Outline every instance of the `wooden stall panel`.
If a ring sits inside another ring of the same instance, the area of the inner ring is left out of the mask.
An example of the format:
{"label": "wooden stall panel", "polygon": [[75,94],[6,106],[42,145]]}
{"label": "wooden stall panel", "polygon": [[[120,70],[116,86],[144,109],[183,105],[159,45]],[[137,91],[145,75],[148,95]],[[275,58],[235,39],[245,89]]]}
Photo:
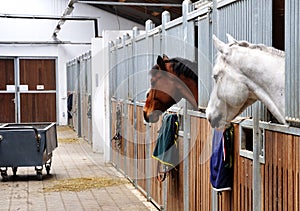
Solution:
{"label": "wooden stall panel", "polygon": [[28,93],[24,94],[21,94],[21,101],[20,105],[21,109],[21,122],[56,122],[56,94],[54,93],[46,93],[48,94],[40,93]]}
{"label": "wooden stall panel", "polygon": [[189,206],[190,210],[200,211],[201,210],[211,210],[211,195],[210,172],[210,168],[209,159],[210,161],[212,135],[211,129],[206,119],[195,117],[191,117],[191,134],[189,160],[189,201]]}
{"label": "wooden stall panel", "polygon": [[263,203],[265,210],[299,210],[299,172],[300,158],[299,154],[300,150],[300,140],[299,136],[295,136],[278,132],[266,131],[265,135],[266,139],[265,148],[266,146],[266,161],[264,175],[264,201]]}
{"label": "wooden stall panel", "polygon": [[126,172],[129,177],[133,179],[134,177],[134,158],[135,160],[134,153],[134,113],[134,107],[133,105],[129,105],[128,108],[128,116],[127,129],[127,133],[126,138],[127,136],[126,151],[126,163],[127,167],[126,168]]}
{"label": "wooden stall panel", "polygon": [[180,162],[178,166],[177,165],[177,170],[172,170],[166,180],[167,184],[168,182],[167,189],[167,205],[166,203],[167,210],[178,211],[182,211],[184,206],[183,205],[184,198],[183,197],[184,190],[183,183],[184,176],[183,165],[183,158],[184,160],[183,153],[183,139],[184,138],[180,137],[177,139],[177,143],[179,148],[179,160]]}
{"label": "wooden stall panel", "polygon": [[[122,118],[122,125],[127,124],[127,139],[125,151],[113,152],[113,162],[119,163],[124,161],[120,156],[125,152],[126,158],[127,173],[134,179],[136,170],[138,174],[137,183],[143,189],[148,192],[149,196],[159,205],[164,205],[166,199],[166,210],[183,210],[183,195],[184,191],[183,182],[184,178],[183,165],[183,141],[181,136],[178,141],[180,150],[180,162],[178,171],[168,176],[165,182],[161,183],[156,180],[155,173],[157,166],[157,161],[154,159],[150,159],[150,167],[146,167],[146,161],[151,156],[155,146],[158,133],[161,124],[161,120],[157,123],[151,125],[149,133],[150,137],[150,143],[146,143],[146,126],[144,123],[142,113],[142,107],[137,106],[137,117],[136,128],[129,126],[134,124],[134,109],[133,105],[128,105],[128,118],[126,121]],[[299,210],[300,206],[300,137],[266,130],[265,133],[265,164],[261,164],[262,186],[262,210]],[[189,206],[190,210],[211,210],[212,201],[211,196],[210,171],[209,163],[211,152],[212,131],[206,119],[191,116],[191,138],[189,142],[190,148],[188,157],[189,161]],[[218,210],[222,211],[237,210],[237,211],[252,210],[253,199],[252,174],[253,169],[252,160],[239,155],[239,124],[234,124],[234,174],[232,191],[224,192],[218,196]],[[114,133],[116,126],[116,108],[119,104],[112,102],[112,132]],[[133,140],[135,131],[137,134],[137,169],[133,169],[134,163],[134,150],[135,146]],[[150,180],[150,189],[147,191],[147,180]],[[145,178],[148,174],[152,178]]]}
{"label": "wooden stall panel", "polygon": [[145,135],[146,131],[146,127],[143,121],[142,109],[144,108],[140,107],[137,107],[137,163],[138,181],[138,185],[141,187],[145,190],[146,190],[146,162],[147,156],[149,159],[149,156],[146,155],[146,147],[148,147],[148,144],[146,143],[146,139]]}
{"label": "wooden stall panel", "polygon": [[44,86],[44,90],[56,90],[56,79],[55,64],[55,60],[53,59],[20,59],[20,84],[23,85],[28,85],[28,89],[31,90],[37,90],[37,85],[42,85]]}
{"label": "wooden stall panel", "polygon": [[[112,108],[111,115],[111,137],[114,137],[116,134],[117,115],[116,113],[117,109],[117,102],[113,101],[111,103],[111,110]],[[110,147],[111,149],[111,158],[112,163],[116,164],[117,162],[117,150],[116,152],[115,147],[112,146],[114,143],[112,139]]]}
{"label": "wooden stall panel", "polygon": [[4,93],[0,93],[0,123],[14,123],[15,121],[15,103],[14,98],[15,100],[15,94]]}
{"label": "wooden stall panel", "polygon": [[0,84],[0,90],[6,90],[6,85],[13,85],[15,84],[14,77],[14,59],[0,59],[0,73],[1,77]]}
{"label": "wooden stall panel", "polygon": [[[13,93],[0,93],[0,123],[14,123],[15,121],[15,94]],[[7,85],[13,85],[15,84],[14,79],[14,60],[12,59],[0,59],[0,73],[1,77],[0,84],[0,91],[7,91]]]}
{"label": "wooden stall panel", "polygon": [[[151,183],[151,187],[150,194],[153,199],[156,203],[160,205],[164,205],[164,201],[163,188],[166,182],[167,181],[161,182],[159,182],[156,177],[157,173],[157,170],[158,162],[156,159],[152,158],[151,161],[152,174]],[[156,145],[156,141],[158,136],[158,132],[162,124],[162,118],[161,116],[159,120],[156,124],[151,124],[150,137],[151,142],[150,149],[151,154],[153,154]]]}
{"label": "wooden stall panel", "polygon": [[231,205],[225,205],[226,209],[223,210],[237,210],[241,211],[246,210],[252,210],[253,199],[252,192],[253,192],[252,187],[252,160],[244,157],[240,156],[239,151],[239,139],[240,133],[238,124],[234,124],[234,170],[233,187],[231,193],[231,195],[227,195],[228,198],[223,200],[222,204],[227,203],[231,200]]}
{"label": "wooden stall panel", "polygon": [[86,94],[85,93],[82,97],[81,106],[82,110],[82,114],[81,118],[82,122],[82,137],[86,140],[90,139],[89,138],[89,134],[88,119],[88,108],[89,110],[88,95]]}

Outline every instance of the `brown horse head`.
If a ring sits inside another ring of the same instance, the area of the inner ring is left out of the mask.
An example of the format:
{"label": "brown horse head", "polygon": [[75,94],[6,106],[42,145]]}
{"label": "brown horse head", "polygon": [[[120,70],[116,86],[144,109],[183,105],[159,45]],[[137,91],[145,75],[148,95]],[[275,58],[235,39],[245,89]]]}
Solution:
{"label": "brown horse head", "polygon": [[153,66],[150,72],[151,76],[151,89],[147,93],[147,97],[146,102],[143,109],[144,114],[144,118],[146,122],[157,122],[161,114],[173,105],[175,104],[183,98],[187,99],[193,106],[193,107],[197,108],[198,102],[198,83],[197,68],[197,64],[185,59],[181,58],[177,58],[169,59],[166,55],[162,56],[164,57],[158,56],[157,60],[157,64]]}

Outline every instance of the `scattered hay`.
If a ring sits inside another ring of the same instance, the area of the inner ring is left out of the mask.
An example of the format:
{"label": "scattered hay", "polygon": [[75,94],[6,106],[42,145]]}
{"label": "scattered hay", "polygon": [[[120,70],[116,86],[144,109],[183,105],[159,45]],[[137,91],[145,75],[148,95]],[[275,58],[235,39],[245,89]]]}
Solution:
{"label": "scattered hay", "polygon": [[78,192],[90,189],[94,189],[112,186],[120,185],[128,183],[128,181],[124,179],[119,179],[114,178],[114,179],[106,177],[85,177],[83,178],[73,178],[62,180],[55,181],[56,184],[51,187],[44,188],[42,189],[46,192],[60,192],[65,191]]}
{"label": "scattered hay", "polygon": [[73,129],[71,127],[67,126],[57,126],[57,131],[60,132],[69,131],[73,131]]}
{"label": "scattered hay", "polygon": [[58,138],[58,142],[61,143],[76,143],[80,141],[76,138]]}

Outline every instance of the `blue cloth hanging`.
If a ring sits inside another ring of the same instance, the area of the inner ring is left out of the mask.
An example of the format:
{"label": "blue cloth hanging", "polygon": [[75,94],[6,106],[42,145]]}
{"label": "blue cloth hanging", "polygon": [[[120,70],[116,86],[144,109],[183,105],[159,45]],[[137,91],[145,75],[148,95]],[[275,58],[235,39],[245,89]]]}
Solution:
{"label": "blue cloth hanging", "polygon": [[158,160],[165,165],[166,165],[172,168],[168,168],[171,169],[177,166],[179,162],[179,153],[177,144],[178,130],[179,125],[178,121],[178,117],[177,114],[166,114],[165,116],[164,114],[162,125],[159,131],[159,133],[154,151],[152,157]]}
{"label": "blue cloth hanging", "polygon": [[217,191],[231,190],[233,178],[233,127],[232,125],[224,131],[214,129],[213,133],[212,146],[212,153],[210,161],[210,181],[214,189]]}

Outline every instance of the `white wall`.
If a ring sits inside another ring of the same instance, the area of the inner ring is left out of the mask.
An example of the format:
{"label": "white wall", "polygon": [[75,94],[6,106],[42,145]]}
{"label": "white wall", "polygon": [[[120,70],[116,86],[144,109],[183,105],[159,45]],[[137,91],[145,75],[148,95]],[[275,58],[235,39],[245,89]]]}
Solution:
{"label": "white wall", "polygon": [[[57,57],[58,65],[57,75],[58,83],[58,99],[59,99],[57,111],[58,115],[58,123],[62,125],[67,124],[66,109],[66,62],[86,52],[91,49],[91,44],[71,44],[49,45],[43,44],[39,45],[35,44],[3,44],[3,42],[34,42],[39,41],[46,42],[53,41],[52,34],[58,22],[57,20],[14,19],[0,18],[0,26],[1,30],[0,37],[0,56],[46,56]],[[0,14],[17,15],[61,16],[69,2],[65,0],[0,0]],[[98,17],[98,28],[100,34],[104,30],[130,30],[135,26],[143,29],[144,27],[135,23],[98,9],[85,4],[76,3],[73,12],[70,16],[79,16]],[[89,43],[94,36],[94,26],[92,21],[66,21],[62,28],[58,34],[58,39],[65,41]],[[110,38],[115,41],[115,36]]]}
{"label": "white wall", "polygon": [[[125,34],[132,36],[132,31],[116,31],[104,30],[102,38],[96,38],[92,39],[92,51],[91,49],[92,57],[92,114],[93,118],[92,127],[93,135],[92,133],[93,146],[93,150],[96,152],[104,153],[104,158],[106,162],[110,161],[110,129],[111,125],[110,118],[110,113],[109,82],[109,55],[108,42],[114,37],[121,37]],[[96,79],[99,82],[96,85]]]}

